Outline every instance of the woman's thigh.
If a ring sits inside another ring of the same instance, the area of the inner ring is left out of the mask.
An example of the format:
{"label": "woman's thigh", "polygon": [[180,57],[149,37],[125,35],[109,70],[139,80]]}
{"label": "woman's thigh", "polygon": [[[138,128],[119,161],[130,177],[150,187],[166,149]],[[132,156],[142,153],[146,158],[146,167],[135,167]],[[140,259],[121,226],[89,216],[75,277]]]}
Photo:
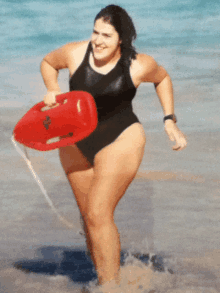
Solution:
{"label": "woman's thigh", "polygon": [[59,149],[60,160],[64,170],[66,174],[75,196],[76,200],[82,214],[86,209],[87,199],[91,184],[94,174],[93,167],[83,155],[76,145],[72,145],[74,146],[70,146],[64,147]]}
{"label": "woman's thigh", "polygon": [[119,173],[123,174],[126,173],[135,173],[137,170],[141,162],[143,157],[146,139],[143,127],[140,123],[134,123],[122,132],[120,136],[112,143],[105,147],[96,154],[94,161],[94,172],[105,176],[112,175]]}
{"label": "woman's thigh", "polygon": [[107,216],[112,217],[117,204],[124,194],[127,188],[135,176],[139,167],[143,157],[145,144],[145,136],[143,128],[140,123],[135,123],[126,129],[115,141],[98,152],[94,161],[94,177],[92,181],[90,193],[88,200],[88,207],[93,216],[98,216],[100,220]]}
{"label": "woman's thigh", "polygon": [[92,168],[92,166],[76,145],[73,145],[69,146],[63,147],[59,149],[59,154],[61,163],[64,170],[67,175],[70,173],[84,171]]}

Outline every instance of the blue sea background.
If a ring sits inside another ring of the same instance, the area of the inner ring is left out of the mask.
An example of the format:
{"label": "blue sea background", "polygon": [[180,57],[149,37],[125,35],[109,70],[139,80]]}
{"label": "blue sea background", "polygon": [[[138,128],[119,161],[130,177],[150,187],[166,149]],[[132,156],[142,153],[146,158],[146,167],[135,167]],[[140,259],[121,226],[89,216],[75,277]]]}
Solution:
{"label": "blue sea background", "polygon": [[[138,51],[152,55],[160,64],[164,65],[173,79],[177,103],[180,109],[178,114],[190,128],[195,124],[196,129],[200,128],[209,130],[218,129],[219,121],[218,114],[214,109],[219,109],[219,100],[216,94],[218,89],[219,47],[219,8],[220,4],[218,0],[208,1],[203,0],[157,1],[149,0],[136,3],[129,1],[116,1],[115,3],[123,6],[133,17],[138,33],[136,44]],[[37,100],[41,100],[42,96],[36,92],[35,87],[41,87],[39,64],[42,58],[49,52],[68,42],[77,41],[90,38],[94,17],[100,9],[111,2],[105,1],[12,1],[1,1],[1,67],[1,105],[19,106],[27,105],[27,100],[32,101],[34,95],[38,94]],[[145,90],[144,112],[140,115],[146,120],[148,105],[148,91]],[[206,97],[200,96],[205,91]],[[68,85],[63,89],[68,90]],[[214,102],[217,107],[212,107]]]}
{"label": "blue sea background", "polygon": [[[137,39],[135,43],[138,52],[149,54],[169,72],[173,82],[175,98],[175,110],[180,128],[188,138],[188,146],[185,151],[174,153],[163,129],[163,113],[152,84],[141,84],[133,104],[134,109],[143,125],[147,136],[147,144],[144,158],[138,177],[119,206],[116,219],[121,230],[122,246],[144,252],[163,252],[171,257],[173,263],[184,276],[184,280],[171,281],[167,280],[170,286],[166,292],[208,292],[213,293],[218,292],[220,259],[219,245],[220,241],[220,218],[219,214],[220,202],[219,180],[220,106],[219,91],[220,61],[220,0],[142,0],[138,1],[124,0],[114,2],[126,9],[133,19],[137,30]],[[14,126],[30,107],[42,100],[46,90],[40,74],[40,62],[47,53],[69,42],[89,39],[92,31],[94,18],[100,9],[113,2],[103,0],[60,1],[56,0],[26,1],[0,0],[0,36],[1,44],[0,75],[0,123],[1,135],[0,142],[1,186],[0,197],[2,201],[1,209],[0,242],[1,251],[0,260],[16,259],[30,255],[34,248],[49,245],[71,247],[75,245],[84,245],[84,241],[77,233],[80,228],[77,207],[72,201],[72,195],[58,161],[57,152],[41,153],[30,150],[33,164],[62,214],[75,224],[74,236],[59,225],[46,206],[38,188],[26,167],[13,147],[10,140]],[[15,278],[16,272],[2,270],[2,276],[8,280],[5,284],[8,293],[16,292]],[[64,70],[60,73],[59,82],[63,92],[68,91],[68,71]],[[62,285],[58,280],[56,286],[62,286],[62,292],[69,292],[66,285]],[[36,280],[29,279],[30,284],[36,284]],[[138,210],[133,210],[134,205],[138,206]],[[19,275],[21,284],[24,277]],[[181,258],[181,266],[176,259]],[[45,292],[41,288],[35,292]],[[191,256],[199,255],[198,260]],[[158,292],[164,292],[161,286]],[[45,278],[38,281],[45,283]],[[59,194],[66,198],[63,201]]]}

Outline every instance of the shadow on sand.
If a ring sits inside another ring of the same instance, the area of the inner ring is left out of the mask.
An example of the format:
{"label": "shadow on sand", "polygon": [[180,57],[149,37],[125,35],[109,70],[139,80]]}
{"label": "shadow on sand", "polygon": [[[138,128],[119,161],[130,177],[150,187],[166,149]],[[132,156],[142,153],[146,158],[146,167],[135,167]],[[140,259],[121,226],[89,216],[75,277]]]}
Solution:
{"label": "shadow on sand", "polygon": [[[38,248],[35,252],[35,257],[31,259],[25,259],[14,262],[14,267],[23,271],[27,273],[34,273],[52,275],[61,275],[68,276],[73,282],[86,283],[93,280],[97,278],[94,266],[92,262],[90,257],[87,255],[85,250],[80,248],[74,249],[64,247],[50,246]],[[141,254],[137,253],[131,255],[131,262],[134,257],[142,261],[144,264],[148,265],[151,263],[154,270],[158,271],[163,272],[165,271],[162,258],[158,256],[154,255],[150,257],[148,254]],[[128,253],[125,251],[121,251],[121,266],[129,262]]]}

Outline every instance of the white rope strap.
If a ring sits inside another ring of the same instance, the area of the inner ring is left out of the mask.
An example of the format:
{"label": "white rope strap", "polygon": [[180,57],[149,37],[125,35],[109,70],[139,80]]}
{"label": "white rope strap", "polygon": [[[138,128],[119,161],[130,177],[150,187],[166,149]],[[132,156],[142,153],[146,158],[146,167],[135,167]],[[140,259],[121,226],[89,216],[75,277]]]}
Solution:
{"label": "white rope strap", "polygon": [[57,216],[61,222],[63,222],[66,226],[70,228],[74,228],[74,226],[73,224],[69,222],[61,216],[48,195],[39,177],[36,173],[33,168],[30,160],[28,157],[27,151],[26,148],[24,148],[25,152],[22,151],[17,144],[14,138],[14,136],[12,136],[11,139],[15,148],[20,155],[22,156],[26,163],[33,176],[35,180],[39,186],[47,202],[53,211]]}

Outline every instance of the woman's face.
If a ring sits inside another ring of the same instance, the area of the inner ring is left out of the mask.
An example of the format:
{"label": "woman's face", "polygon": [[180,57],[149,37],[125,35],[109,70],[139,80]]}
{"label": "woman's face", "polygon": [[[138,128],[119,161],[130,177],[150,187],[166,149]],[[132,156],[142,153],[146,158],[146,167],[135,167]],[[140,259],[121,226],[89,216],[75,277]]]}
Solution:
{"label": "woman's face", "polygon": [[103,61],[109,61],[116,54],[121,52],[120,49],[120,43],[121,43],[118,32],[115,29],[112,25],[107,22],[104,22],[102,18],[100,18],[95,22],[93,31],[91,39],[91,42],[93,50],[93,55],[96,60]]}

